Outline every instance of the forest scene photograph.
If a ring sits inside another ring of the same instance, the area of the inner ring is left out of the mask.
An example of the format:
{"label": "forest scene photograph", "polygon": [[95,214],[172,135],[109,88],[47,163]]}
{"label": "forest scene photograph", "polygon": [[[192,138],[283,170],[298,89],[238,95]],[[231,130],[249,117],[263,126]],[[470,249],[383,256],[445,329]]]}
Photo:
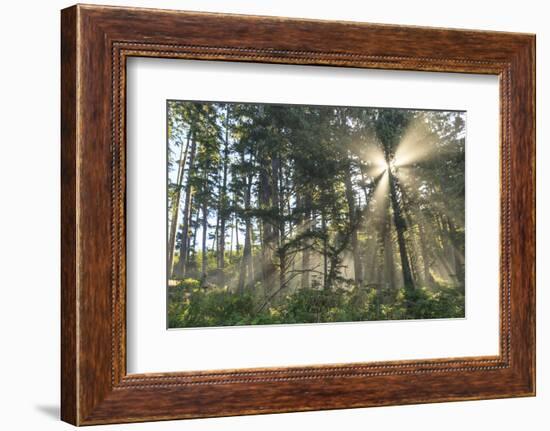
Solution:
{"label": "forest scene photograph", "polygon": [[295,324],[465,317],[465,162],[466,116],[465,111],[184,101],[168,100],[167,105],[167,328],[213,327],[243,325]]}

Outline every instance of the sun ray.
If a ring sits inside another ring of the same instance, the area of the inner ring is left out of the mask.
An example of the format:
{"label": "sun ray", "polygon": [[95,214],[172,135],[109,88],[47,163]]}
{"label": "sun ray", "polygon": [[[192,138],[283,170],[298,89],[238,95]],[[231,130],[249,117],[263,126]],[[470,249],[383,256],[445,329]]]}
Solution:
{"label": "sun ray", "polygon": [[435,135],[431,132],[427,123],[423,119],[423,117],[419,117],[411,122],[407,128],[401,140],[396,149],[393,162],[396,167],[402,167],[430,159],[436,155],[434,148],[436,141]]}
{"label": "sun ray", "polygon": [[388,197],[389,189],[389,176],[386,168],[379,176],[377,179],[372,201],[375,206],[375,210],[379,210],[385,207],[385,202]]}
{"label": "sun ray", "polygon": [[370,176],[375,178],[380,176],[387,168],[385,159],[383,153],[379,144],[375,142],[371,142],[364,147],[361,153],[361,158],[366,168],[366,173]]}

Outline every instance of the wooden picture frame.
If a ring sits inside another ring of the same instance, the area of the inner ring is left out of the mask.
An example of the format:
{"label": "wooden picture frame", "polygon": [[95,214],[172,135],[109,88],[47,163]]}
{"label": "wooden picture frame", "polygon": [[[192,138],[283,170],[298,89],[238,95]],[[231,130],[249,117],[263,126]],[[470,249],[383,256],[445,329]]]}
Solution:
{"label": "wooden picture frame", "polygon": [[[535,35],[415,27],[111,7],[77,5],[62,11],[61,41],[62,57],[62,86],[61,101],[62,237],[61,416],[64,421],[78,425],[330,409],[526,396],[535,395]],[[501,145],[500,355],[492,357],[471,357],[298,367],[128,375],[126,371],[125,274],[125,64],[130,56],[334,66],[361,68],[491,74],[500,76],[500,131]]]}

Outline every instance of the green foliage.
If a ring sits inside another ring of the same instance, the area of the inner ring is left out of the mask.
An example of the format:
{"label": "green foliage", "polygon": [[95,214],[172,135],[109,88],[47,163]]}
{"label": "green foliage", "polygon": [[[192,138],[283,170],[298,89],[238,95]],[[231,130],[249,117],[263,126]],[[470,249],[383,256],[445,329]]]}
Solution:
{"label": "green foliage", "polygon": [[168,205],[170,220],[168,315],[170,327],[186,327],[464,317],[464,252],[465,116],[463,112],[379,108],[168,101]]}
{"label": "green foliage", "polygon": [[192,280],[196,283],[182,283],[171,291],[168,312],[169,327],[190,327],[227,326],[250,324],[251,317],[254,313],[254,302],[252,296],[246,293],[241,295],[233,294],[222,288],[213,288],[206,290],[195,286],[201,285],[198,280]]}
{"label": "green foliage", "polygon": [[214,287],[206,289],[200,288],[198,280],[186,279],[177,286],[170,288],[168,313],[169,327],[199,327],[274,324],[368,321],[379,320],[449,318],[464,318],[464,297],[458,290],[448,286],[436,286],[432,288],[417,288],[412,295],[406,295],[404,289],[395,290],[391,289],[382,290],[355,286],[350,289],[327,289],[303,288],[282,297],[262,309],[263,299],[246,292],[241,294],[233,293],[225,289]]}
{"label": "green foliage", "polygon": [[465,317],[464,296],[458,289],[449,287],[439,287],[431,290],[423,288],[415,290],[411,298],[411,308],[414,318],[420,319],[459,317]]}

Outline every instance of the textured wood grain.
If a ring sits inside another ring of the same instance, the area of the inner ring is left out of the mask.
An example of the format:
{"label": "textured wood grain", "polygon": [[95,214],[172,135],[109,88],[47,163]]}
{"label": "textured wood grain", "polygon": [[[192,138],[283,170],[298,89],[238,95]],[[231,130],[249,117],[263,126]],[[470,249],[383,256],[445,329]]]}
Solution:
{"label": "textured wood grain", "polygon": [[62,315],[61,338],[61,417],[66,421],[76,424],[78,406],[77,383],[78,366],[77,361],[77,298],[76,293],[77,285],[76,276],[77,272],[76,265],[76,215],[77,211],[76,200],[76,117],[77,92],[76,73],[77,56],[76,41],[77,28],[76,9],[72,8],[62,13],[61,40],[61,202],[61,253],[62,257],[61,276],[62,289],[61,294],[61,311]]}
{"label": "textured wood grain", "polygon": [[[87,424],[356,407],[533,395],[535,388],[535,254],[534,35],[411,27],[92,6],[76,6],[62,11],[62,401],[62,419],[73,424]],[[498,357],[443,358],[430,360],[281,368],[125,375],[125,290],[125,66],[128,56],[136,56],[416,70],[495,74],[501,77],[501,349]]]}

